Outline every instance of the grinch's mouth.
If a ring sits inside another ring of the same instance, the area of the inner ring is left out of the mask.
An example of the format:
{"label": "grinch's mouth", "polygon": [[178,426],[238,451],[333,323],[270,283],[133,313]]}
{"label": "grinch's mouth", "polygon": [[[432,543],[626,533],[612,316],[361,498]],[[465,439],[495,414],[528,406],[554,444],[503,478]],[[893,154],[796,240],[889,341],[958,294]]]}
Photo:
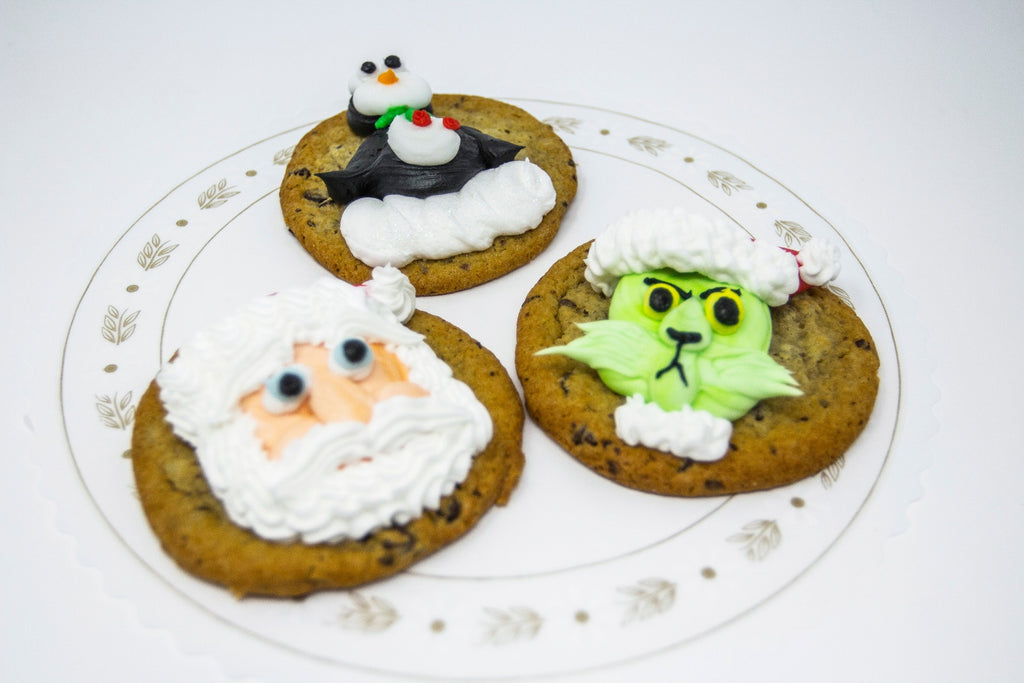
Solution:
{"label": "grinch's mouth", "polygon": [[672,361],[667,365],[656,373],[656,379],[660,379],[664,374],[675,369],[678,373],[680,379],[685,386],[689,386],[683,366],[678,362],[684,345],[698,343],[703,340],[700,332],[681,331],[673,328],[667,328],[666,333],[672,340],[676,342],[676,348]]}

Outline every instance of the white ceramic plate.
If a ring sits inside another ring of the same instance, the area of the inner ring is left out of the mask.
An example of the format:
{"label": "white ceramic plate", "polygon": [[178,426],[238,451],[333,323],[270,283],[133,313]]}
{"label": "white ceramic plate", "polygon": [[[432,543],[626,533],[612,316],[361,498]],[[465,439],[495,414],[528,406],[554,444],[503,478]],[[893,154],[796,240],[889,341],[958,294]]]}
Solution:
{"label": "white ceramic plate", "polygon": [[586,670],[640,658],[687,642],[745,614],[794,582],[830,549],[859,512],[888,460],[900,410],[901,378],[896,345],[882,296],[873,283],[871,270],[840,231],[787,188],[739,156],[678,129],[623,114],[564,103],[513,100],[553,126],[574,151],[580,191],[552,245],[532,263],[501,279],[462,293],[419,299],[419,306],[459,325],[496,353],[514,377],[515,318],[525,295],[550,264],[624,213],[637,208],[679,206],[728,217],[757,238],[792,247],[813,236],[831,238],[843,247],[843,271],[834,285],[871,329],[881,358],[881,392],[868,429],[840,461],[822,473],[791,486],[761,493],[699,500],[675,499],[643,494],[607,482],[576,463],[528,421],[524,438],[528,468],[508,507],[491,511],[470,535],[402,575],[356,590],[319,594],[300,601],[235,598],[182,572],[164,555],[141,513],[127,456],[135,404],[160,366],[187,336],[253,297],[326,276],[288,233],[281,218],[276,192],[292,147],[312,124],[289,130],[241,149],[182,181],[115,240],[84,291],[69,330],[62,370],[61,402],[69,449],[83,486],[135,562],[160,579],[159,586],[196,606],[198,630],[207,620],[321,665],[438,679],[528,677]]}

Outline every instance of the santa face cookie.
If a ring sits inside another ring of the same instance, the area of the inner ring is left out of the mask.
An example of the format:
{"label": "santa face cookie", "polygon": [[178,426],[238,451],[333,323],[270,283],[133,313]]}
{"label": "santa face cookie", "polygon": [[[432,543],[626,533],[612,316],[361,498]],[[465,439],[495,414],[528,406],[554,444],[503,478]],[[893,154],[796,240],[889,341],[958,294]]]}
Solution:
{"label": "santa face cookie", "polygon": [[746,235],[677,211],[631,214],[554,266],[529,295],[520,314],[516,360],[530,413],[543,429],[589,467],[627,486],[674,495],[706,495],[760,489],[790,482],[821,470],[844,452],[866,423],[877,391],[877,358],[867,331],[850,309],[825,290],[812,286],[826,284],[838,271],[837,250],[819,242],[808,243],[801,255],[752,241]]}
{"label": "santa face cookie", "polygon": [[[228,586],[235,592],[293,595],[320,588],[356,585],[394,572],[463,534],[489,506],[507,499],[522,464],[517,435],[522,421],[515,408],[494,408],[512,392],[507,376],[496,374],[494,359],[477,347],[477,369],[464,364],[459,378],[430,344],[454,342],[456,354],[466,352],[459,333],[437,320],[421,319],[431,330],[425,336],[401,323],[412,315],[413,290],[396,269],[377,269],[374,279],[361,288],[328,279],[309,289],[286,292],[259,300],[184,345],[159,375],[140,406],[133,443],[133,459],[141,499],[151,523],[169,553],[190,572]],[[384,541],[394,534],[407,535],[409,544],[392,548]]]}
{"label": "santa face cookie", "polygon": [[576,190],[575,164],[567,147],[550,128],[517,107],[489,99],[455,95],[433,95],[430,109],[405,99],[376,116],[373,131],[364,138],[350,127],[351,112],[324,121],[301,139],[286,170],[280,193],[283,214],[288,228],[321,265],[348,282],[361,282],[373,267],[393,264],[407,275],[420,296],[458,291],[491,280],[530,261],[551,241]]}

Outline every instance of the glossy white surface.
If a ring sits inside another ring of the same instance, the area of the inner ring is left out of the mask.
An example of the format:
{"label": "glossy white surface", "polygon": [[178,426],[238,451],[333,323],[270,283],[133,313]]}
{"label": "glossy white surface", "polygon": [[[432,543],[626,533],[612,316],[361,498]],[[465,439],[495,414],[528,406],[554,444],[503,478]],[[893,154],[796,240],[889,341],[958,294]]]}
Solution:
{"label": "glossy white surface", "polygon": [[[0,276],[7,378],[2,414],[8,467],[3,499],[7,541],[2,587],[4,677],[13,680],[295,680],[388,680],[393,677],[316,658],[224,625],[148,570],[93,500],[71,456],[62,423],[61,355],[80,298],[117,239],[187,178],[252,144],[344,108],[348,75],[362,60],[395,51],[429,79],[434,90],[558,102],[616,112],[684,131],[737,155],[796,194],[850,240],[868,270],[884,273],[877,284],[901,348],[903,410],[890,456],[852,524],[816,563],[755,609],[685,643],[559,678],[565,680],[735,679],[752,676],[791,680],[938,680],[1016,680],[1024,673],[1019,641],[1024,601],[1019,576],[1023,474],[1014,426],[1022,363],[1011,355],[1024,329],[1016,312],[1022,283],[1019,268],[1024,98],[1024,11],[1018,3],[902,3],[897,5],[703,2],[666,10],[667,3],[542,2],[517,2],[514,14],[499,5],[448,2],[448,12],[478,11],[480,32],[467,31],[421,3],[398,2],[370,17],[359,3],[179,3],[157,8],[120,2],[4,4],[0,10],[0,133],[5,154],[0,192],[8,209]],[[626,207],[614,192],[585,194],[583,166],[577,218],[617,215]],[[617,162],[582,150],[578,156],[613,180]],[[223,281],[217,295],[226,302],[247,296],[245,282]],[[635,201],[656,201],[665,178],[659,175]],[[513,311],[491,311],[476,324],[499,327]],[[447,315],[458,304],[432,298],[423,307]],[[555,476],[582,474],[560,459],[550,464]],[[251,217],[273,220],[273,201],[264,200]],[[270,264],[276,255],[255,239],[250,249]],[[499,356],[511,354],[511,339],[493,344]],[[581,628],[581,648],[601,624]],[[575,244],[552,245],[555,257]],[[192,267],[216,273],[200,258]],[[211,297],[197,289],[180,296]]]}

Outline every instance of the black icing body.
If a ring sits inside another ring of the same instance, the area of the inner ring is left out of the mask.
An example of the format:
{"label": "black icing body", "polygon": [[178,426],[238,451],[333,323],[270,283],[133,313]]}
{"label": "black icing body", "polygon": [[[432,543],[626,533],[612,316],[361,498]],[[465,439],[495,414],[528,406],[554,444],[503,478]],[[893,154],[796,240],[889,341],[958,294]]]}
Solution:
{"label": "black icing body", "polygon": [[343,205],[360,198],[369,197],[380,199],[388,195],[401,195],[419,198],[459,191],[472,177],[484,170],[494,168],[514,159],[522,146],[489,136],[474,128],[463,126],[456,131],[460,139],[460,148],[455,158],[445,164],[430,166],[408,164],[400,159],[387,144],[387,130],[379,130],[370,135],[360,146],[345,169],[317,174],[324,182],[332,199],[336,204]]}
{"label": "black icing body", "polygon": [[[364,114],[358,111],[354,106],[352,98],[350,97],[346,114],[348,123],[352,131],[356,134],[364,137],[372,134],[376,130],[375,126],[377,119],[381,116],[378,114]],[[422,109],[432,114],[432,105],[428,103],[425,107],[418,107]]]}

